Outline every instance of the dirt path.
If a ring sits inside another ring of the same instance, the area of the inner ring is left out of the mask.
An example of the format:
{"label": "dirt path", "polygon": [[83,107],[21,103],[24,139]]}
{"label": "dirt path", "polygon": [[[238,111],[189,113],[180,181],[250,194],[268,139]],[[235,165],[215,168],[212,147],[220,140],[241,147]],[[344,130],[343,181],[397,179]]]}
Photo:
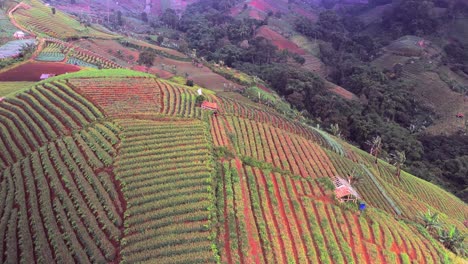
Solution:
{"label": "dirt path", "polygon": [[28,30],[22,26],[18,23],[16,21],[14,18],[13,13],[17,10],[22,7],[23,8],[29,7],[28,5],[22,2],[21,2],[18,4],[9,11],[8,14],[11,23],[18,28],[34,37],[36,37],[36,36],[33,32]]}
{"label": "dirt path", "polygon": [[34,52],[30,59],[31,60],[35,60],[37,58],[44,48],[45,44],[45,39],[43,38],[39,38],[39,43],[38,43],[36,51]]}

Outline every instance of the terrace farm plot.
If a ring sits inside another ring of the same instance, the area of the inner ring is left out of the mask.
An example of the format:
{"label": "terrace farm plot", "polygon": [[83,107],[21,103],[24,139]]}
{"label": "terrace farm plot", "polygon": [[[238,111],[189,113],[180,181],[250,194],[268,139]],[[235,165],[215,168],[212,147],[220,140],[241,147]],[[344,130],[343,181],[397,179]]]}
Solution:
{"label": "terrace farm plot", "polygon": [[[375,164],[373,157],[322,131],[288,119],[266,107],[252,103],[248,104],[212,94],[206,94],[207,100],[218,103],[218,115],[195,106],[196,90],[144,74],[119,70],[90,70],[56,77],[9,96],[0,102],[0,150],[0,185],[0,258],[1,262],[98,263],[346,263],[444,263],[446,257],[452,258],[438,241],[431,239],[414,224],[418,213],[429,209],[447,217],[447,222],[462,228],[468,213],[466,204],[434,185],[403,172],[401,180],[394,178],[395,168],[381,161]],[[343,205],[336,201],[325,181],[336,176],[345,177],[357,169],[363,170],[362,178],[354,187],[368,207],[361,216],[352,205]]]}
{"label": "terrace farm plot", "polygon": [[[370,212],[373,220],[357,216],[327,201],[323,201],[316,198],[325,195],[323,188],[305,177],[293,177],[256,168],[241,165],[240,161],[223,162],[223,181],[219,182],[218,190],[222,190],[224,197],[218,201],[219,214],[223,216],[220,235],[225,246],[222,250],[222,259],[229,263],[397,263],[403,263],[400,259],[407,258],[417,263],[440,263],[443,254],[421,236],[408,237],[412,232],[410,228],[394,220],[390,220],[387,215],[374,211]],[[236,230],[230,230],[237,226]]]}
{"label": "terrace farm plot", "polygon": [[10,21],[10,20],[7,15],[3,10],[0,10],[0,45],[3,44],[9,40],[13,39],[14,33],[18,30]]}
{"label": "terrace farm plot", "polygon": [[2,131],[0,160],[1,210],[0,248],[4,249],[0,255],[0,261],[8,263],[22,262],[27,263],[41,262],[54,263],[90,262],[88,261],[111,262],[118,258],[118,245],[122,232],[123,203],[120,199],[110,168],[118,139],[116,135],[118,130],[112,123],[100,121],[103,116],[101,112],[81,96],[71,90],[63,90],[56,85],[45,84],[2,101],[0,107],[0,126]]}
{"label": "terrace farm plot", "polygon": [[18,8],[13,14],[14,19],[24,28],[29,31],[33,32],[38,35],[64,39],[71,37],[88,37],[105,38],[107,39],[116,37],[115,36],[102,32],[98,31],[91,27],[86,27],[72,17],[58,10],[53,15],[51,8],[45,5],[41,2],[37,0],[30,0],[25,2],[31,7],[28,9],[22,8]]}
{"label": "terrace farm plot", "polygon": [[211,247],[213,241],[210,240],[210,209],[213,198],[211,190],[211,180],[214,173],[213,163],[211,164],[205,125],[199,121],[178,121],[172,122],[121,120],[120,124],[124,130],[121,152],[116,165],[116,175],[125,187],[123,191],[127,204],[124,222],[125,228],[121,254],[123,262],[132,263],[152,263],[156,258],[158,263],[201,263],[214,262],[214,256]]}
{"label": "terrace farm plot", "polygon": [[67,47],[63,44],[58,42],[45,41],[47,42],[44,45],[44,46],[39,54],[39,55],[34,59],[38,61],[55,62],[61,62],[65,60],[65,55],[68,51]]}
{"label": "terrace farm plot", "polygon": [[104,112],[111,116],[117,117],[122,116],[156,116],[201,117],[201,109],[195,107],[196,92],[192,90],[182,88],[171,83],[158,80],[154,78],[116,78],[111,80],[104,78],[91,78],[89,79],[73,79],[69,81],[69,84],[103,109]]}
{"label": "terrace farm plot", "polygon": [[85,49],[57,39],[49,38],[44,40],[44,42],[40,48],[40,54],[34,58],[38,61],[51,62],[65,62],[72,65],[83,67],[104,69],[117,68],[121,68],[121,66],[114,62],[90,51]]}

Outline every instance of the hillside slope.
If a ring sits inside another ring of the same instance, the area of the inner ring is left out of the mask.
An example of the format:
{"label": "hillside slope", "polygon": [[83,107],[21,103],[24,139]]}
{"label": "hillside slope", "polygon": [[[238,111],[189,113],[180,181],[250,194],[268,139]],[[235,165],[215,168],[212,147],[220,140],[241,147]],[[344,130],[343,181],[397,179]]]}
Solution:
{"label": "hillside slope", "polygon": [[430,125],[426,131],[430,134],[435,135],[445,134],[452,135],[458,133],[463,133],[465,129],[465,118],[457,118],[458,114],[468,115],[468,98],[465,93],[464,88],[468,82],[464,76],[456,73],[444,63],[442,48],[426,39],[414,36],[404,36],[383,48],[383,54],[374,60],[372,64],[383,70],[394,71],[399,65],[402,69],[399,77],[410,85],[411,93],[420,100],[430,106],[434,111],[436,116],[434,122]]}
{"label": "hillside slope", "polygon": [[[445,221],[461,228],[468,215],[468,207],[460,200],[436,186],[405,173],[400,180],[393,177],[395,168],[381,161],[375,164],[371,156],[321,131],[287,119],[262,105],[247,105],[235,100],[207,94],[208,100],[218,103],[220,110],[218,115],[203,111],[195,105],[196,90],[161,80],[145,74],[122,70],[91,70],[56,77],[3,100],[0,104],[0,177],[0,261],[5,262],[121,262],[196,263],[215,262],[218,256],[223,263],[409,263],[443,263],[447,251],[412,222],[418,213],[430,209],[445,216]],[[369,208],[361,217],[353,206],[345,206],[335,201],[324,180],[336,176],[345,177],[357,169],[363,170],[362,179],[355,186]]]}

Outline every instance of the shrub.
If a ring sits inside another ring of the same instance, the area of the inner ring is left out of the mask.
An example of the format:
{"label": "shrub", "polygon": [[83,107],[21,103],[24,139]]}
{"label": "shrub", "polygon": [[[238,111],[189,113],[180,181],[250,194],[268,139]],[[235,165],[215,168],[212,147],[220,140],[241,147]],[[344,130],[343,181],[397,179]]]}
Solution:
{"label": "shrub", "polygon": [[205,96],[201,95],[198,95],[196,98],[195,103],[196,101],[196,105],[201,105],[202,102],[205,101],[206,97],[205,99]]}

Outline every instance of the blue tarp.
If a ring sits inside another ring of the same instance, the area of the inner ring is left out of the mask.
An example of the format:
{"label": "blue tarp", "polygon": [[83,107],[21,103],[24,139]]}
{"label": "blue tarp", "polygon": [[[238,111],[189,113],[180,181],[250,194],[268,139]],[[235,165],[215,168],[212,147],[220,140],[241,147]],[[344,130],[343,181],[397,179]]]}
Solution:
{"label": "blue tarp", "polygon": [[0,59],[3,59],[13,57],[19,55],[23,47],[29,44],[33,44],[35,43],[35,39],[27,39],[23,40],[19,40],[11,41],[1,46],[0,47]]}

